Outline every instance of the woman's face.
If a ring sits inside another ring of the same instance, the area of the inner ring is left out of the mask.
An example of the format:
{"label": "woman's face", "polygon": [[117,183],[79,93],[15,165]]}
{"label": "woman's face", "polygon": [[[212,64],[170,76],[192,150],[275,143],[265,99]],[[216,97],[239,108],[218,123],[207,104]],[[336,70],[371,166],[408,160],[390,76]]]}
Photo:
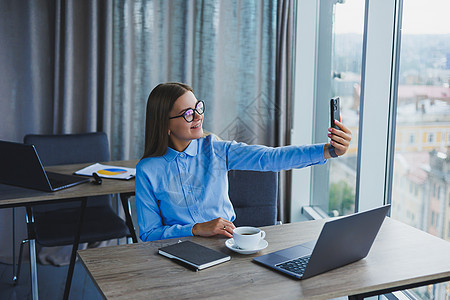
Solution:
{"label": "woman's face", "polygon": [[[179,117],[175,118],[169,120],[169,125],[170,139],[175,149],[180,152],[185,150],[191,141],[191,140],[201,138],[203,135],[203,130],[202,126],[204,115],[200,115],[195,111],[193,121],[189,123],[183,117]],[[183,114],[189,109],[194,109],[198,101],[195,96],[192,92],[188,91],[177,99],[174,104],[171,111],[169,113],[169,117],[175,117]]]}

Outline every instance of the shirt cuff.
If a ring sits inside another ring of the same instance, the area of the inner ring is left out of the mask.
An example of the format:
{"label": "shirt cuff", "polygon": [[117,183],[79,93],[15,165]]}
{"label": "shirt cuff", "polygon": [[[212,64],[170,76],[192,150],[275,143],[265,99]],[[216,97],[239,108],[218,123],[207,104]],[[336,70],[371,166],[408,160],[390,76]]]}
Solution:
{"label": "shirt cuff", "polygon": [[321,144],[317,144],[313,145],[313,149],[310,150],[312,150],[310,153],[312,162],[317,162],[318,164],[322,164],[326,163],[327,159],[325,159],[324,154],[325,143]]}
{"label": "shirt cuff", "polygon": [[189,224],[184,226],[183,226],[181,234],[183,234],[180,236],[193,236],[193,234],[192,229],[195,224]]}

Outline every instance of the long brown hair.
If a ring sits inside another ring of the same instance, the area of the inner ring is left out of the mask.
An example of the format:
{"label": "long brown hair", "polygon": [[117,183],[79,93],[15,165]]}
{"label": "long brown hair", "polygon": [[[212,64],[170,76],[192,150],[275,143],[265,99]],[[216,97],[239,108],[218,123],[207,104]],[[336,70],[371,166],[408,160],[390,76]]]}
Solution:
{"label": "long brown hair", "polygon": [[151,92],[148,98],[146,114],[145,139],[145,145],[144,154],[142,158],[160,156],[164,155],[167,151],[169,146],[169,137],[168,133],[169,129],[169,114],[176,100],[188,91],[194,92],[190,86],[182,83],[171,82],[157,85]]}

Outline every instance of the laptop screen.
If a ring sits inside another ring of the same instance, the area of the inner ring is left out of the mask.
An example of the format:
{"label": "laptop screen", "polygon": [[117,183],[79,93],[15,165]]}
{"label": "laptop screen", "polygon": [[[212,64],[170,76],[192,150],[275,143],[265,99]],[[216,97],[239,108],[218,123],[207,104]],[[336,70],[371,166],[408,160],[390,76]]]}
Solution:
{"label": "laptop screen", "polygon": [[6,184],[38,189],[47,191],[51,191],[51,188],[42,165],[40,161],[34,146],[19,143],[0,141],[0,165],[2,165],[4,169],[0,173],[0,182]]}

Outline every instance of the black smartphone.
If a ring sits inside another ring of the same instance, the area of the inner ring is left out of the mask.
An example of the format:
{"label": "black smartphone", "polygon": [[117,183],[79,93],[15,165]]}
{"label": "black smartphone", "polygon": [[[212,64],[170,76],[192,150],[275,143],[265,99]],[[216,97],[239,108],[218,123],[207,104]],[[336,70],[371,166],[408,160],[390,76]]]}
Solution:
{"label": "black smartphone", "polygon": [[340,101],[339,97],[335,97],[330,100],[330,118],[331,122],[330,123],[331,127],[335,128],[336,129],[341,129],[335,124],[334,120],[335,120],[341,121],[340,114]]}

